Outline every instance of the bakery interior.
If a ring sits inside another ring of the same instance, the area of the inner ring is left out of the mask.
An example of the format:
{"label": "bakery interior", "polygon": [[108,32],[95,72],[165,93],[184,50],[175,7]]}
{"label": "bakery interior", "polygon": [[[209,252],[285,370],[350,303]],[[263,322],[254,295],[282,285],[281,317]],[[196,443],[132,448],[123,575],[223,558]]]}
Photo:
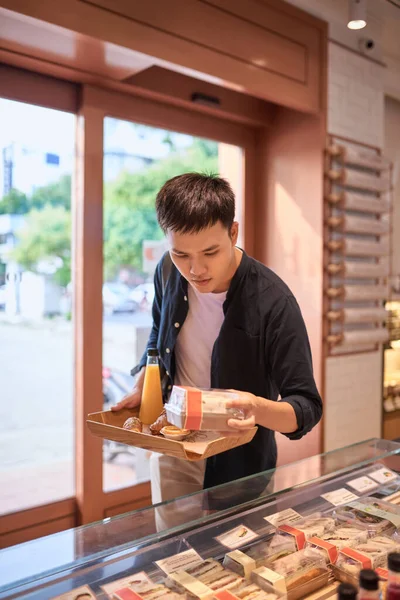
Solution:
{"label": "bakery interior", "polygon": [[[359,544],[381,534],[393,550],[400,550],[400,407],[400,0],[114,0],[0,0],[0,378],[1,384],[0,433],[0,598],[141,598],[140,591],[154,589],[160,598],[235,598],[210,592],[202,568],[239,580],[246,598],[245,582],[266,590],[259,598],[336,598],[338,581],[353,581],[360,569],[343,555],[328,558],[323,548],[313,563],[287,547],[296,543],[298,552],[307,552],[310,537],[334,536],[343,522],[356,526]],[[166,247],[156,223],[154,197],[166,178],[194,169],[216,171],[229,180],[236,194],[241,248],[276,272],[288,284],[299,302],[310,338],[316,381],[325,405],[322,422],[299,442],[278,435],[278,469],[156,506],[151,505],[147,450],[94,435],[95,425],[87,416],[106,411],[132,388],[130,371],[143,352],[151,325],[152,275]],[[252,572],[269,563],[275,543],[283,545],[284,575],[274,585]],[[357,500],[386,512],[367,526],[348,504]],[[296,523],[305,536],[303,551],[290,533],[278,529]],[[370,560],[371,567],[387,569],[387,547]],[[137,596],[116,596],[113,592],[130,585],[135,574]],[[197,584],[189,590],[179,577],[184,569]]]}

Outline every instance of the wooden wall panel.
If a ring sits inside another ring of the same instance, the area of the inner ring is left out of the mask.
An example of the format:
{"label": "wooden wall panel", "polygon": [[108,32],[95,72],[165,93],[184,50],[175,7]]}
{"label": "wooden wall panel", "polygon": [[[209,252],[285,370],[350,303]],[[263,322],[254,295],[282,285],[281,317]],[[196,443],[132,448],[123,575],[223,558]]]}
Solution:
{"label": "wooden wall panel", "polygon": [[[292,7],[290,17],[267,0],[263,3],[246,0],[240,10],[239,4],[218,6],[204,0],[168,0],[168,10],[160,12],[158,0],[149,0],[145,3],[133,3],[126,0],[113,1],[109,0],[70,0],[68,11],[63,10],[63,0],[43,0],[39,3],[33,3],[28,0],[0,0],[0,7],[61,27],[68,31],[132,50],[142,57],[153,57],[154,64],[187,74],[277,103],[308,112],[317,112],[323,109],[321,101],[324,82],[320,67],[327,43],[327,31],[323,22],[314,19],[307,22],[303,12]],[[72,44],[77,58],[79,35]]]}
{"label": "wooden wall panel", "polygon": [[0,548],[5,548],[14,545],[26,542],[45,536],[69,529],[74,528],[76,524],[74,514],[57,519],[35,524],[28,528],[20,529],[15,530],[0,536]]}
{"label": "wooden wall panel", "polygon": [[0,63],[0,97],[22,102],[34,104],[45,107],[73,113],[77,111],[79,104],[79,86],[71,82],[64,81],[37,73],[24,70]]}
{"label": "wooden wall panel", "polygon": [[75,362],[76,492],[79,524],[85,524],[103,518],[102,447],[102,440],[92,435],[86,425],[86,417],[88,413],[102,410],[103,403],[102,382],[102,321],[103,317],[102,296],[103,272],[102,250],[103,238],[102,202],[103,190],[103,112],[86,103],[84,90],[81,107],[77,120],[75,197],[73,203],[74,236],[73,240],[74,266],[73,279],[75,292],[74,305]]}
{"label": "wooden wall panel", "polygon": [[64,529],[75,527],[76,523],[75,515],[76,509],[75,499],[69,499],[47,505],[41,506],[7,515],[0,517],[0,548],[4,548],[11,545],[31,540],[44,535],[48,535]]}
{"label": "wooden wall panel", "polygon": [[[325,119],[283,109],[279,109],[274,122],[274,128],[260,136],[258,152],[258,172],[261,178],[257,186],[256,257],[279,275],[291,289],[299,303],[308,330],[313,356],[315,377],[319,391],[323,390],[322,336],[323,268],[323,151],[325,140]],[[299,442],[290,441],[283,436],[278,435],[278,460],[280,464],[317,454],[321,447],[321,431],[319,426]]]}
{"label": "wooden wall panel", "polygon": [[[155,0],[133,4],[130,0],[91,0],[90,2],[115,13],[146,24],[152,29],[156,29],[188,41],[193,44],[200,45],[218,53],[245,63],[265,72],[272,71],[302,83],[306,82],[307,50],[307,41],[301,42],[286,33],[282,36],[284,24],[273,29],[258,20],[257,24],[251,17],[252,11],[248,10],[241,16],[233,13],[225,8],[216,7],[209,3],[196,0],[169,0],[167,11],[157,10],[159,3]],[[250,3],[246,3],[245,9],[254,8]],[[274,12],[265,7],[269,13]]]}

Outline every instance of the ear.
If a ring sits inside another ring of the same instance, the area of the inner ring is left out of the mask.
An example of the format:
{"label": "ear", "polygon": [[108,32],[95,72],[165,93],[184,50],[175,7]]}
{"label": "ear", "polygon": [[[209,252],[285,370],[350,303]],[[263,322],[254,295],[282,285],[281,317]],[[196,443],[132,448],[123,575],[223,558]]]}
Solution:
{"label": "ear", "polygon": [[232,225],[230,232],[230,236],[232,241],[232,245],[235,246],[237,242],[239,229],[239,225],[238,222],[235,221]]}

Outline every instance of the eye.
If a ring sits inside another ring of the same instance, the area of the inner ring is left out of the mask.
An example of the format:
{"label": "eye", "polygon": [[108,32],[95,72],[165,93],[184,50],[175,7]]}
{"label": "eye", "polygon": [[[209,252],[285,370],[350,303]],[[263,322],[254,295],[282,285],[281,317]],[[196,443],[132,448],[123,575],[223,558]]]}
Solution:
{"label": "eye", "polygon": [[182,254],[174,254],[176,258],[180,259],[184,259],[188,258],[188,255]]}
{"label": "eye", "polygon": [[208,256],[216,256],[214,255],[218,254],[218,250],[217,250],[210,252],[206,252],[205,255]]}

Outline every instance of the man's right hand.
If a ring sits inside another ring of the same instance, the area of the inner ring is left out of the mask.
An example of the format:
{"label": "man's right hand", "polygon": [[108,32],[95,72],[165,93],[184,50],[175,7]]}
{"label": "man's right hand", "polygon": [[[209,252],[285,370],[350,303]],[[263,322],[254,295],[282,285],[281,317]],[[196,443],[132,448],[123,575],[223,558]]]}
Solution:
{"label": "man's right hand", "polygon": [[142,393],[142,390],[135,387],[130,394],[126,395],[121,401],[111,407],[111,411],[118,411],[124,408],[134,408],[140,405]]}
{"label": "man's right hand", "polygon": [[127,394],[121,401],[111,407],[111,411],[118,411],[124,408],[134,408],[140,405],[141,401],[145,372],[145,367],[143,367],[139,373],[133,389],[131,393]]}

